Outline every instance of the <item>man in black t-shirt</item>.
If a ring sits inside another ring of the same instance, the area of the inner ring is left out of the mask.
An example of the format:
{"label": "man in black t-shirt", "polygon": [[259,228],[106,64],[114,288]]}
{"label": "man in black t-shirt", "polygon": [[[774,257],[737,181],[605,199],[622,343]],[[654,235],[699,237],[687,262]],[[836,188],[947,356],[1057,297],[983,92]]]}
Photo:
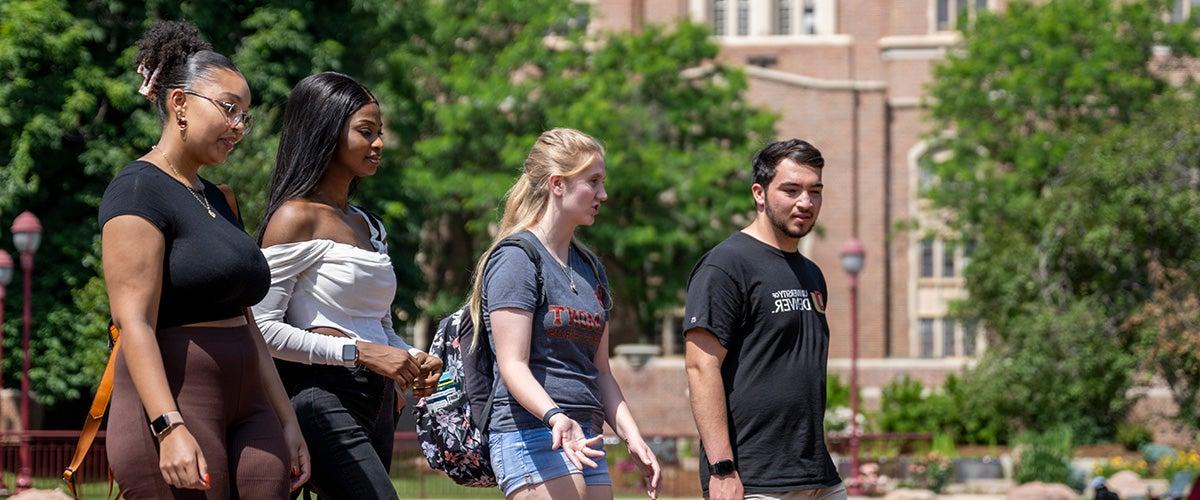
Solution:
{"label": "man in black t-shirt", "polygon": [[701,485],[707,498],[846,499],[846,491],[826,448],[823,426],[829,330],[825,314],[828,291],[821,269],[798,252],[799,240],[813,228],[821,207],[823,158],[817,149],[805,141],[794,139],[770,144],[754,157],[752,193],[758,215],[752,223],[712,249],[697,263],[690,278],[683,327],[686,337],[686,361],[692,408],[702,442],[700,473]]}

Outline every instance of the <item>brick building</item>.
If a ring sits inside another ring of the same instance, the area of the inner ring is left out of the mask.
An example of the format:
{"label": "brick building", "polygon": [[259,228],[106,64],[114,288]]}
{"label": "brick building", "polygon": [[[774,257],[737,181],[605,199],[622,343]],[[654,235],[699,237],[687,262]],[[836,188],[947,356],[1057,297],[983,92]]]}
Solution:
{"label": "brick building", "polygon": [[[969,249],[924,236],[937,227],[917,195],[921,178],[916,161],[928,152],[922,139],[928,131],[920,105],[933,66],[960,38],[953,25],[961,13],[969,18],[978,10],[1000,8],[1003,0],[591,0],[594,8],[589,30],[638,30],[649,24],[668,24],[684,18],[712,25],[723,62],[743,67],[750,82],[747,99],[780,115],[778,136],[808,139],[825,153],[825,201],[817,230],[802,240],[802,251],[823,267],[830,287],[829,310],[831,329],[830,370],[849,378],[848,284],[838,257],[843,242],[856,235],[863,243],[868,257],[859,284],[859,332],[860,378],[869,405],[881,386],[902,372],[934,385],[963,366],[986,344],[975,328],[947,317],[947,304],[964,293],[960,272]],[[641,403],[659,409],[644,414],[672,414],[677,404],[686,405],[686,382],[673,325],[664,325],[662,344],[667,355],[643,368],[660,372],[651,377],[666,393],[679,393],[679,399],[657,397]],[[922,230],[898,229],[898,222],[919,221]],[[632,376],[624,384],[644,385]],[[661,428],[685,431],[665,422]]]}
{"label": "brick building", "polygon": [[[777,136],[805,138],[821,149],[825,157],[825,203],[816,230],[802,241],[801,250],[820,265],[828,279],[831,335],[829,370],[849,380],[848,282],[838,259],[842,243],[856,235],[864,244],[867,256],[859,287],[859,371],[867,407],[878,403],[879,388],[902,374],[938,386],[948,374],[963,370],[986,346],[986,340],[974,325],[961,323],[947,316],[947,305],[964,294],[961,271],[970,253],[970,244],[951,244],[936,236],[939,224],[917,193],[925,179],[917,162],[925,155],[935,155],[922,140],[932,132],[920,106],[934,66],[961,39],[954,24],[984,10],[1002,9],[1006,0],[586,0],[594,4],[589,30],[639,30],[650,24],[669,24],[685,18],[711,25],[723,62],[743,67],[750,82],[747,99],[778,114]],[[614,367],[642,427],[652,434],[695,435],[695,428],[688,408],[686,375],[681,357],[678,321],[664,322],[659,341],[665,353],[638,370],[619,359]],[[1151,420],[1163,438],[1177,430],[1161,417],[1175,409],[1165,388],[1158,388],[1135,408],[1135,418]],[[1200,0],[1177,0],[1172,17],[1180,21],[1200,5]],[[918,230],[897,228],[898,223],[917,222]]]}

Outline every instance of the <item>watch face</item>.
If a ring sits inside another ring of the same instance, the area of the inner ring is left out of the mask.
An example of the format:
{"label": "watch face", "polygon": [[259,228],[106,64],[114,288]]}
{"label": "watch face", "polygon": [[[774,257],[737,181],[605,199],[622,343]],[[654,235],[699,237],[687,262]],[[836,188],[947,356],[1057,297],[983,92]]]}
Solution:
{"label": "watch face", "polygon": [[357,356],[357,348],[355,344],[348,344],[343,347],[342,356],[342,361],[347,362],[354,361]]}
{"label": "watch face", "polygon": [[152,432],[156,435],[160,435],[166,431],[170,428],[171,422],[165,414],[157,418],[151,422],[151,428]]}

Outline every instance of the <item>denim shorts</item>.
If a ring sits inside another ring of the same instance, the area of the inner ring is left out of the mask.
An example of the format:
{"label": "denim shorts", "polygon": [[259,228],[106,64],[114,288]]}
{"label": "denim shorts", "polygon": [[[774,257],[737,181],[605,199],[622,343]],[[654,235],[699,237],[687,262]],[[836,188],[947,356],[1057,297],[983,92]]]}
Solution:
{"label": "denim shorts", "polygon": [[[587,485],[611,485],[606,456],[593,458],[598,466],[594,468],[584,466],[582,472],[569,460],[561,448],[556,450],[551,449],[553,441],[550,427],[538,427],[508,432],[492,432],[489,437],[491,463],[501,490],[506,497],[523,487],[537,484],[572,474],[582,474]],[[580,423],[584,433],[589,439],[597,435],[588,425]],[[603,442],[593,448],[603,450]]]}

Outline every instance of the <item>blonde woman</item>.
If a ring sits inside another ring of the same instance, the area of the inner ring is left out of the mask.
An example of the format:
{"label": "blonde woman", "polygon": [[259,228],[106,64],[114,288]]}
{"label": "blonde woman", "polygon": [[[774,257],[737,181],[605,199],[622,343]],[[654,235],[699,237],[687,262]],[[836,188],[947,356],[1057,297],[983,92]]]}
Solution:
{"label": "blonde woman", "polygon": [[[643,439],[610,368],[608,320],[612,302],[606,275],[596,256],[575,241],[576,227],[592,225],[606,199],[604,149],[594,138],[573,129],[554,129],[540,135],[526,160],[522,175],[508,193],[500,229],[492,245],[477,264],[470,303],[473,324],[482,325],[496,360],[497,385],[494,406],[487,425],[492,465],[504,495],[510,499],[612,498],[612,490],[601,439],[606,420],[626,444],[646,475],[648,496],[655,499],[660,470],[655,457]],[[518,247],[495,245],[509,236],[527,239],[541,252],[543,284],[539,295],[533,261]]]}

